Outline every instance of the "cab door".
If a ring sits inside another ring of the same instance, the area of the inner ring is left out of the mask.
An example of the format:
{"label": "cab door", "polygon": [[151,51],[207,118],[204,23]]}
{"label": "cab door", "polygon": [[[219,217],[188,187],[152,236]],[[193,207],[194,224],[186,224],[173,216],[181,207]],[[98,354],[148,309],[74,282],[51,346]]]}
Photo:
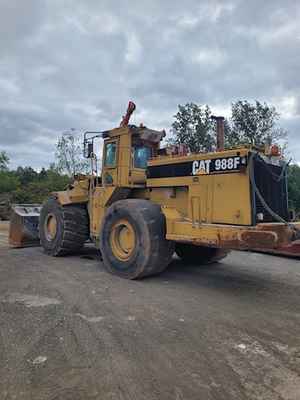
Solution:
{"label": "cab door", "polygon": [[102,176],[102,180],[103,186],[117,186],[118,158],[118,139],[114,139],[112,140],[107,140],[104,144],[103,161]]}

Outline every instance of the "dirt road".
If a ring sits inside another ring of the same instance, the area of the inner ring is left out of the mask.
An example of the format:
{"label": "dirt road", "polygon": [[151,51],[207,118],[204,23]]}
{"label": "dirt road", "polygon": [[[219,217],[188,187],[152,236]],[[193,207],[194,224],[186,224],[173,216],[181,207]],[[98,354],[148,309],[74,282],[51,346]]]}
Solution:
{"label": "dirt road", "polygon": [[300,262],[265,255],[234,252],[221,263],[206,267],[184,266],[176,259],[164,274],[141,281],[128,281],[106,274],[94,250],[87,250],[81,256],[64,258],[51,258],[43,254],[40,248],[14,250],[0,249],[0,399],[57,400],[117,399],[136,400],[229,399],[300,400]]}

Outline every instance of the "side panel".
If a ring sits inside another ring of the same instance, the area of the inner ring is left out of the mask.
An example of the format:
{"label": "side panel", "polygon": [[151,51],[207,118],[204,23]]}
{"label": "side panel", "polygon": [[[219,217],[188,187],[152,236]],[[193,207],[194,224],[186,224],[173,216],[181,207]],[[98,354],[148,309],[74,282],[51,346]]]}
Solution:
{"label": "side panel", "polygon": [[180,214],[183,218],[188,218],[188,187],[170,187],[168,188],[154,188],[148,192],[148,198],[152,201],[163,206],[175,208]]}
{"label": "side panel", "polygon": [[[246,148],[215,153],[201,154],[194,154],[184,157],[177,156],[151,160],[148,162],[147,175],[147,187],[155,191],[161,188],[171,189],[175,190],[179,187],[185,187],[187,191],[187,211],[182,215],[194,224],[206,223],[211,224],[252,225],[252,203],[248,170],[248,156],[249,150]],[[181,213],[181,200],[176,199],[174,207]],[[159,204],[164,205],[163,198]]]}
{"label": "side panel", "polygon": [[247,172],[242,173],[207,175],[201,175],[193,177],[171,178],[154,178],[147,181],[148,186],[152,185],[147,191],[149,199],[163,206],[174,207],[183,217],[189,219],[193,224],[204,223],[209,223],[239,225],[251,225],[252,217],[251,201],[249,179]]}
{"label": "side panel", "polygon": [[212,192],[212,223],[228,224],[235,225],[251,225],[252,220],[250,187],[249,183],[249,179],[247,174],[227,174],[222,175],[213,175]]}

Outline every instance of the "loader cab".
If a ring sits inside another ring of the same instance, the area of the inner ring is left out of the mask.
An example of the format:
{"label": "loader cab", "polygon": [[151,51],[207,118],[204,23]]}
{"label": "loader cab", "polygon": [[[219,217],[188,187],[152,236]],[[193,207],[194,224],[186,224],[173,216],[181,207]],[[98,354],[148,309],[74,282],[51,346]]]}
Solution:
{"label": "loader cab", "polygon": [[102,183],[106,186],[125,186],[129,187],[144,186],[146,182],[146,170],[148,160],[156,155],[159,148],[159,144],[165,132],[154,131],[144,127],[127,126],[114,129],[110,131],[107,139],[105,139],[103,149],[102,174]]}

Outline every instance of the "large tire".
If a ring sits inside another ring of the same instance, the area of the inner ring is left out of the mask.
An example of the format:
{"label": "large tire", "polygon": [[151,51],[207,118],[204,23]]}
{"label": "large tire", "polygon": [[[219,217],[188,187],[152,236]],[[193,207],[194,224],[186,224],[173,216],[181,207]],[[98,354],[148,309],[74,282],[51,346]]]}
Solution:
{"label": "large tire", "polygon": [[175,249],[176,253],[181,260],[185,263],[195,264],[200,265],[210,264],[221,260],[227,256],[230,251],[225,249],[208,247],[202,246],[197,246],[185,243],[176,243]]}
{"label": "large tire", "polygon": [[52,256],[61,256],[71,254],[81,249],[89,237],[89,220],[87,210],[84,205],[71,205],[61,206],[57,200],[53,197],[50,197],[43,205],[40,215],[39,226],[40,243],[46,253]]}
{"label": "large tire", "polygon": [[161,211],[160,206],[149,201],[137,199],[127,199],[118,201],[112,204],[105,214],[101,229],[100,238],[100,248],[105,268],[111,273],[127,279],[137,279],[160,273],[167,267],[171,260],[174,252],[174,243],[165,239],[166,233],[165,218]]}

